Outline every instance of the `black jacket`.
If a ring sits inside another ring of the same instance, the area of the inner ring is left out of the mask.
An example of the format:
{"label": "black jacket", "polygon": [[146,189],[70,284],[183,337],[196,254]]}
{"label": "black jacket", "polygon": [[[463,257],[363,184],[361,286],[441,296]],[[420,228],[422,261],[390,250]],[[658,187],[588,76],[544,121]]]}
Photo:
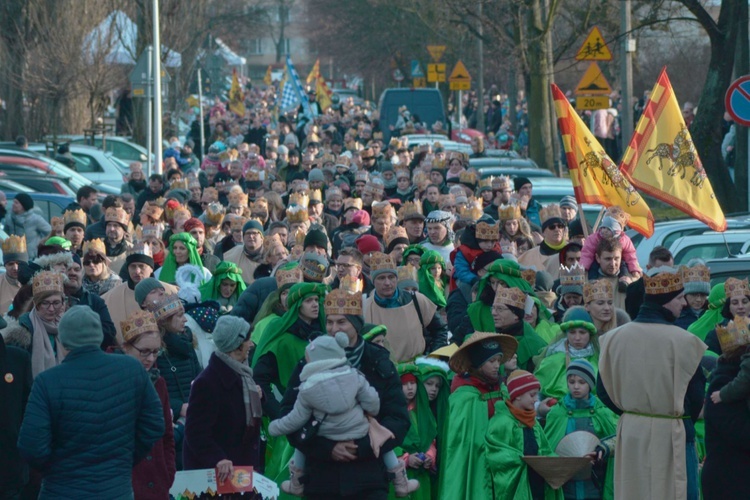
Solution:
{"label": "black jacket", "polygon": [[230,313],[231,315],[240,317],[244,319],[249,323],[252,324],[257,313],[268,295],[277,289],[277,285],[275,277],[271,276],[257,279],[242,292],[236,304]]}
{"label": "black jacket", "polygon": [[190,391],[192,382],[202,371],[194,349],[192,332],[187,328],[183,334],[166,333],[163,337],[164,350],[157,360],[157,367],[167,383],[170,404],[175,422],[180,416],[180,412],[183,404],[189,401]]}
{"label": "black jacket", "polygon": [[458,282],[458,286],[455,290],[451,291],[448,297],[446,308],[448,323],[448,328],[452,333],[452,341],[460,346],[463,342],[466,336],[470,335],[474,330],[467,312],[468,307],[471,303],[471,286],[463,282]]}
{"label": "black jacket", "polygon": [[17,347],[7,345],[0,335],[0,374],[4,377],[0,382],[0,441],[0,491],[11,492],[21,489],[28,481],[28,467],[21,457],[17,447],[18,436],[31,389],[33,380],[31,370],[31,358],[29,353]]}
{"label": "black jacket", "polygon": [[[355,496],[377,491],[386,492],[389,486],[387,473],[382,460],[375,458],[367,435],[354,442],[357,446],[357,460],[350,462],[334,462],[331,455],[336,442],[317,436],[308,443],[300,442],[298,432],[288,436],[290,444],[304,453],[306,457],[307,481],[305,488],[305,494],[335,496]],[[389,451],[401,444],[410,426],[410,422],[399,376],[394,365],[390,360],[388,350],[365,341],[359,369],[368,381],[376,390],[380,399],[380,411],[376,419],[395,435],[395,439],[390,439],[381,447],[380,454]],[[300,381],[299,376],[304,363],[303,359],[296,368],[291,377],[281,405],[281,414],[286,415],[291,411],[297,398]]]}

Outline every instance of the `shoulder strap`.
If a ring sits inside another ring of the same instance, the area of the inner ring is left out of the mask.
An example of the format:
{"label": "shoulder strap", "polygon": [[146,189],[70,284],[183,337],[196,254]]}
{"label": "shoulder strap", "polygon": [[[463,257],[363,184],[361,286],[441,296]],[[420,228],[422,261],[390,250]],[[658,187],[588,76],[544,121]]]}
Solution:
{"label": "shoulder strap", "polygon": [[418,303],[418,300],[416,294],[412,294],[412,300],[414,304],[420,324],[421,324],[423,329],[424,329],[426,325],[425,325],[422,314],[421,309]]}

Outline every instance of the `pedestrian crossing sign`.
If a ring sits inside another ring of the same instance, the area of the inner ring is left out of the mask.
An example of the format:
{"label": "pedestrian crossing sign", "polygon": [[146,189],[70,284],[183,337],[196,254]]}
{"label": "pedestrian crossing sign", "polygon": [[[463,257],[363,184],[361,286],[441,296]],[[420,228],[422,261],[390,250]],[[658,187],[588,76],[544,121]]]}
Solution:
{"label": "pedestrian crossing sign", "polygon": [[576,55],[575,59],[578,60],[603,61],[611,61],[613,57],[612,53],[604,41],[602,34],[598,27],[595,26],[584,41]]}

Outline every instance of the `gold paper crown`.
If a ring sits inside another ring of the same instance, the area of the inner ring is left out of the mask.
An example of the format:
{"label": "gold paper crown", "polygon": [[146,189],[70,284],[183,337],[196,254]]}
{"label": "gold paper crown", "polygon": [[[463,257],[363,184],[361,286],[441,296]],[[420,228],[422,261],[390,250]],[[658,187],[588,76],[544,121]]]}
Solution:
{"label": "gold paper crown", "polygon": [[356,172],[355,177],[355,183],[358,182],[365,182],[365,183],[369,181],[369,176],[368,172],[364,170],[361,170]]}
{"label": "gold paper crown", "polygon": [[417,268],[410,264],[408,264],[403,266],[399,266],[397,269],[398,282],[411,281],[418,282],[418,273]]}
{"label": "gold paper crown", "polygon": [[725,295],[727,299],[734,297],[750,296],[750,287],[748,284],[748,279],[746,278],[742,280],[735,278],[728,278],[724,284]]}
{"label": "gold paper crown", "polygon": [[84,227],[87,225],[87,217],[85,212],[81,208],[76,210],[66,210],[63,214],[64,225],[66,226],[73,223],[81,225]]}
{"label": "gold paper crown", "polygon": [[295,245],[303,246],[306,235],[306,231],[301,227],[300,227],[295,231],[294,238]]}
{"label": "gold paper crown", "polygon": [[282,180],[276,180],[271,183],[271,186],[272,190],[277,191],[277,190],[282,191],[286,191],[286,182]]}
{"label": "gold paper crown", "polygon": [[477,183],[477,176],[475,172],[471,171],[462,171],[459,175],[459,182],[463,184],[476,185]]}
{"label": "gold paper crown", "polygon": [[379,132],[373,132],[372,136],[374,140],[383,140],[383,132],[377,131]]}
{"label": "gold paper crown", "polygon": [[223,219],[225,214],[225,209],[223,205],[217,202],[211,202],[206,209],[206,220],[209,225],[213,226],[217,226],[221,225]]}
{"label": "gold paper crown", "polygon": [[389,147],[394,147],[392,148],[399,149],[400,147],[400,142],[398,138],[396,137],[392,137],[389,142]]}
{"label": "gold paper crown", "polygon": [[386,233],[384,236],[384,241],[385,239],[386,246],[389,246],[391,242],[398,238],[402,238],[408,240],[408,236],[405,228],[401,226],[392,226]]}
{"label": "gold paper crown", "polygon": [[486,190],[491,190],[492,188],[492,183],[494,178],[491,175],[490,177],[483,179],[479,180],[478,185],[480,192]]}
{"label": "gold paper crown", "polygon": [[122,225],[127,229],[130,217],[126,211],[120,207],[111,207],[106,210],[105,215],[105,223],[114,222],[118,223]]}
{"label": "gold paper crown", "polygon": [[55,293],[64,294],[64,289],[63,287],[64,277],[62,273],[51,271],[42,271],[34,275],[32,282],[32,292],[35,297],[45,293],[51,294]]}
{"label": "gold paper crown", "polygon": [[501,175],[492,179],[492,188],[501,190],[511,188],[512,185],[510,177]]}
{"label": "gold paper crown", "polygon": [[291,223],[300,222],[305,222],[309,220],[309,215],[306,206],[295,205],[290,207],[286,209],[286,217],[287,221]]}
{"label": "gold paper crown", "polygon": [[380,252],[372,252],[370,255],[370,268],[371,272],[381,270],[391,270],[395,273],[396,266],[391,256],[387,254]]}
{"label": "gold paper crown", "polygon": [[493,304],[502,304],[515,307],[524,310],[526,302],[526,294],[521,290],[517,288],[504,288],[498,287],[495,294],[495,298]]}
{"label": "gold paper crown", "polygon": [[378,183],[379,179],[372,179],[365,187],[365,192],[370,192],[374,194],[382,194],[385,188],[383,182],[379,182]]}
{"label": "gold paper crown", "polygon": [[327,294],[324,303],[324,310],[326,315],[349,315],[362,316],[362,296],[361,292],[350,293],[341,289],[336,289]]}
{"label": "gold paper crown", "polygon": [[351,294],[363,291],[363,280],[358,278],[347,275],[340,279],[339,289]]}
{"label": "gold paper crown", "polygon": [[478,222],[476,226],[476,238],[480,240],[486,240],[497,241],[499,240],[500,230],[499,224],[489,224],[485,222]]}
{"label": "gold paper crown", "polygon": [[336,162],[336,159],[334,155],[329,153],[324,153],[318,160],[320,164],[325,165],[331,163],[331,164]]}
{"label": "gold paper crown", "polygon": [[132,255],[136,254],[148,256],[153,258],[153,253],[150,245],[145,241],[135,241],[132,246],[127,252],[127,255]]}
{"label": "gold paper crown", "polygon": [[83,242],[82,253],[84,256],[90,252],[98,254],[102,256],[106,256],[106,248],[103,240],[98,238]]}
{"label": "gold paper crown", "polygon": [[513,241],[504,240],[500,242],[501,252],[502,254],[517,255],[517,244]]}
{"label": "gold paper crown", "polygon": [[311,202],[315,202],[322,203],[323,199],[322,191],[319,189],[315,189],[310,191],[309,201]]}
{"label": "gold paper crown", "polygon": [[146,308],[153,313],[156,320],[157,321],[167,318],[179,312],[184,310],[182,303],[177,294],[166,294],[150,304],[146,304]]}
{"label": "gold paper crown", "polygon": [[459,208],[459,214],[462,219],[476,221],[480,219],[484,214],[483,205],[481,200],[473,197],[468,197],[468,204],[464,207]]}
{"label": "gold paper crown", "polygon": [[723,353],[729,353],[738,348],[750,344],[750,327],[748,318],[743,316],[735,316],[733,320],[729,322],[726,326],[716,326],[716,333]]}
{"label": "gold paper crown", "polygon": [[361,198],[346,198],[343,203],[344,203],[344,211],[345,211],[351,208],[355,208],[359,210],[363,210],[363,202]]}
{"label": "gold paper crown", "polygon": [[654,295],[670,293],[683,290],[684,286],[682,275],[682,270],[678,269],[676,273],[668,272],[661,272],[653,276],[643,275],[645,290],[646,295]]}
{"label": "gold paper crown", "polygon": [[521,276],[532,288],[535,286],[536,282],[536,271],[533,269],[525,269],[521,271]]}
{"label": "gold paper crown", "polygon": [[260,178],[260,174],[257,170],[251,169],[245,173],[245,180],[249,182],[256,182],[261,180]]}
{"label": "gold paper crown", "polygon": [[561,219],[562,215],[559,204],[550,204],[545,206],[539,211],[540,219],[543,225],[548,219],[557,218]]}
{"label": "gold paper crown", "polygon": [[275,274],[276,284],[279,289],[286,284],[294,284],[303,282],[303,277],[302,270],[299,265],[294,267],[294,268],[286,270],[282,269],[278,269]]}
{"label": "gold paper crown", "polygon": [[518,205],[514,204],[507,205],[503,204],[498,207],[498,217],[500,221],[506,221],[511,220],[518,219],[522,218],[521,209]]}
{"label": "gold paper crown", "polygon": [[175,209],[173,213],[172,218],[176,226],[176,221],[180,220],[184,222],[192,217],[192,213],[188,209],[180,207],[180,208]]}
{"label": "gold paper crown", "polygon": [[612,206],[607,208],[608,215],[617,221],[620,225],[623,231],[627,225],[630,220],[630,214],[624,211],[621,207],[617,206]]}
{"label": "gold paper crown", "polygon": [[170,184],[170,189],[174,190],[175,189],[185,189],[185,190],[189,189],[189,185],[187,179],[174,179]]}
{"label": "gold paper crown", "polygon": [[386,218],[395,216],[395,212],[392,205],[388,202],[374,202],[371,207],[372,211],[371,219],[382,217]]}
{"label": "gold paper crown", "polygon": [[237,207],[248,207],[248,195],[240,190],[235,190],[234,188],[228,193],[227,198],[230,206]]}
{"label": "gold paper crown", "polygon": [[438,204],[441,209],[445,206],[455,206],[456,204],[456,200],[454,195],[452,194],[444,194],[439,196]]}
{"label": "gold paper crown", "polygon": [[306,208],[309,206],[309,196],[305,193],[292,193],[289,197],[289,204],[299,206]]}
{"label": "gold paper crown", "polygon": [[337,167],[345,167],[348,169],[350,165],[351,161],[350,157],[347,155],[342,155],[337,158],[335,165]]}
{"label": "gold paper crown", "polygon": [[462,162],[466,159],[463,153],[456,151],[451,151],[446,156],[449,162],[453,160],[458,160]]}
{"label": "gold paper crown", "polygon": [[258,198],[254,201],[249,203],[249,207],[252,214],[263,214],[268,215],[269,208],[268,201],[264,198]]}
{"label": "gold paper crown", "polygon": [[242,231],[245,224],[249,219],[245,217],[237,215],[234,215],[230,220],[230,225],[231,231]]}
{"label": "gold paper crown", "polygon": [[150,225],[146,225],[140,226],[136,229],[135,234],[136,235],[135,239],[139,241],[144,241],[149,238],[161,240],[163,232],[162,225]]}
{"label": "gold paper crown", "polygon": [[710,271],[707,266],[702,264],[698,264],[691,267],[683,268],[683,280],[685,283],[692,282],[697,282],[710,283]]}
{"label": "gold paper crown", "polygon": [[10,235],[9,237],[2,241],[2,248],[3,254],[21,254],[27,252],[27,248],[26,239],[25,235],[20,236],[14,235]]}
{"label": "gold paper crown", "polygon": [[59,217],[55,216],[57,217],[52,217],[50,220],[51,229],[53,233],[62,233],[65,225],[63,217]]}
{"label": "gold paper crown", "polygon": [[284,246],[278,233],[273,234],[268,236],[264,238],[262,246],[263,246],[263,251],[267,252],[275,246]]}
{"label": "gold paper crown", "polygon": [[408,220],[412,218],[424,218],[421,200],[416,200],[414,201],[406,201],[403,205],[398,212],[398,220],[401,221]]}
{"label": "gold paper crown", "polygon": [[612,300],[614,295],[613,287],[611,281],[607,279],[601,279],[584,283],[583,290],[584,304],[587,304],[595,300]]}
{"label": "gold paper crown", "polygon": [[435,170],[440,171],[445,170],[446,166],[446,160],[438,158],[436,158],[432,160],[432,170]]}
{"label": "gold paper crown", "polygon": [[152,218],[157,221],[160,220],[164,212],[164,209],[160,207],[155,204],[148,203],[147,201],[141,212],[141,213],[146,215]]}
{"label": "gold paper crown", "polygon": [[325,194],[326,200],[329,200],[334,197],[339,197],[343,198],[343,192],[340,188],[336,187],[332,187],[327,190]]}
{"label": "gold paper crown", "polygon": [[213,187],[205,187],[201,197],[201,201],[204,201],[210,203],[218,201],[219,194],[217,189]]}
{"label": "gold paper crown", "polygon": [[561,264],[559,277],[561,286],[583,286],[586,281],[586,269],[577,262],[569,268]]}
{"label": "gold paper crown", "polygon": [[126,343],[139,336],[148,333],[159,333],[159,330],[156,319],[153,313],[145,310],[137,310],[128,316],[126,320],[120,322],[123,338]]}

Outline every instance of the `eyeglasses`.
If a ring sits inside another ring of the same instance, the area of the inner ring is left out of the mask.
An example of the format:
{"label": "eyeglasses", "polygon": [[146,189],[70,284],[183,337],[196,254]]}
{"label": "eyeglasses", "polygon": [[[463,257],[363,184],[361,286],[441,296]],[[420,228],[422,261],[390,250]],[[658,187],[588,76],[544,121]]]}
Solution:
{"label": "eyeglasses", "polygon": [[43,301],[38,304],[38,308],[41,309],[57,309],[61,308],[64,304],[64,301],[58,300],[54,301]]}
{"label": "eyeglasses", "polygon": [[346,263],[338,263],[338,262],[334,264],[337,267],[348,269],[356,266],[358,264]]}
{"label": "eyeglasses", "polygon": [[375,159],[374,155],[373,157],[361,157],[361,160],[364,161],[374,160]]}
{"label": "eyeglasses", "polygon": [[555,230],[558,229],[563,229],[566,227],[562,224],[556,223],[554,223],[549,226],[549,229]]}
{"label": "eyeglasses", "polygon": [[149,350],[145,349],[141,349],[135,346],[131,346],[139,353],[140,357],[144,359],[148,359],[151,356],[155,357],[153,358],[158,358],[161,353],[162,353],[162,349]]}

